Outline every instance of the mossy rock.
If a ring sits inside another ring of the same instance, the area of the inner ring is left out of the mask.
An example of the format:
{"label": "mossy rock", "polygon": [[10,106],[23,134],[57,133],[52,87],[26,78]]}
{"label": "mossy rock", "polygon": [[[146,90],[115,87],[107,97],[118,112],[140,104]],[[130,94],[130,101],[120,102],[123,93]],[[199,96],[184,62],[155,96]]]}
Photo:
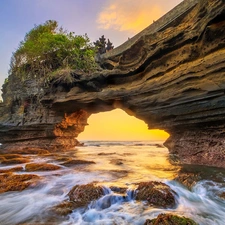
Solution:
{"label": "mossy rock", "polygon": [[57,205],[52,208],[51,207],[51,211],[58,215],[63,216],[65,216],[71,213],[72,213],[73,209],[77,208],[76,207],[76,204],[73,202],[69,201],[65,201]]}
{"label": "mossy rock", "polygon": [[201,174],[187,173],[181,173],[173,180],[175,180],[182,184],[189,189],[191,189],[196,183],[202,179],[200,175]]}
{"label": "mossy rock", "polygon": [[0,169],[0,173],[4,173],[15,172],[23,171],[23,167],[19,166],[18,167],[14,167],[9,169]]}
{"label": "mossy rock", "polygon": [[90,202],[98,199],[104,195],[104,191],[102,186],[98,186],[92,183],[84,185],[78,185],[74,186],[70,192],[68,194],[69,197],[72,202],[76,204],[77,207],[88,205]]}
{"label": "mossy rock", "polygon": [[151,181],[149,182],[143,182],[139,184],[137,189],[136,190],[135,198],[138,200],[146,201],[150,204],[156,207],[165,208],[171,208],[175,207],[176,204],[174,195],[175,193],[169,186],[161,182]]}
{"label": "mossy rock", "polygon": [[19,154],[6,154],[4,153],[0,155],[0,157],[4,157],[6,159],[19,158],[22,156]]}
{"label": "mossy rock", "polygon": [[181,217],[176,215],[170,214],[161,214],[156,218],[151,220],[149,219],[148,218],[144,224],[145,225],[198,225],[197,223],[190,219],[185,217]]}
{"label": "mossy rock", "polygon": [[122,194],[126,194],[128,188],[126,187],[121,187],[113,186],[108,187],[114,192],[117,193]]}
{"label": "mossy rock", "polygon": [[7,158],[7,156],[3,155],[5,156],[0,156],[0,161],[2,164],[9,165],[19,164],[28,163],[29,161],[29,159],[24,157],[12,158],[14,157],[10,158],[11,157]]}
{"label": "mossy rock", "polygon": [[17,149],[6,150],[9,152],[13,154],[21,154],[26,155],[28,154],[41,155],[49,154],[49,151],[45,149],[39,148],[29,147],[26,147]]}
{"label": "mossy rock", "polygon": [[114,159],[110,160],[110,163],[116,165],[123,165],[122,159]]}
{"label": "mossy rock", "polygon": [[93,161],[82,160],[76,159],[77,160],[72,159],[70,160],[69,160],[63,163],[61,163],[61,165],[66,166],[83,165],[86,164],[95,164],[95,162]]}
{"label": "mossy rock", "polygon": [[10,191],[21,191],[29,187],[30,186],[36,186],[39,178],[39,176],[31,174],[26,174],[18,175],[11,173],[5,173],[0,175],[0,193],[2,193]]}
{"label": "mossy rock", "polygon": [[61,167],[53,164],[41,163],[28,163],[30,164],[26,164],[25,169],[25,170],[30,172],[37,171],[48,171],[61,169]]}

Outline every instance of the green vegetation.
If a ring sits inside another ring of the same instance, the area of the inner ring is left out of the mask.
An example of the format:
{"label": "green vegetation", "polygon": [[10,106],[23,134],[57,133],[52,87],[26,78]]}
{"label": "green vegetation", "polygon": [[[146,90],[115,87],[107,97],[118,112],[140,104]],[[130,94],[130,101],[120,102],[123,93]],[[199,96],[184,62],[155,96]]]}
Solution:
{"label": "green vegetation", "polygon": [[190,219],[185,217],[181,217],[176,215],[170,214],[159,214],[157,218],[151,220],[147,219],[144,225],[199,225],[196,222]]}
{"label": "green vegetation", "polygon": [[29,32],[25,36],[24,40],[19,45],[18,49],[12,55],[9,74],[14,74],[23,80],[30,79],[35,79],[39,82],[43,83],[47,83],[54,78],[55,79],[69,83],[73,81],[72,72],[88,73],[93,72],[96,68],[96,64],[94,59],[95,49],[92,45],[87,35],[75,35],[74,32],[68,32],[59,27],[56,21],[49,20],[43,24],[36,26]]}
{"label": "green vegetation", "polygon": [[8,79],[7,77],[4,81],[4,84],[7,84],[8,83]]}

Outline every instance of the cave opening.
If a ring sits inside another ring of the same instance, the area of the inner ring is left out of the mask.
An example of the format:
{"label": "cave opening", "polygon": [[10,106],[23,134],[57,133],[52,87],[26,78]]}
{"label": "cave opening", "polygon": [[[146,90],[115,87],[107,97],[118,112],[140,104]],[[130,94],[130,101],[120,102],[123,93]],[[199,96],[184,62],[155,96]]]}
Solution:
{"label": "cave opening", "polygon": [[93,114],[88,118],[88,124],[85,129],[78,137],[78,141],[154,141],[163,142],[169,137],[168,133],[162,130],[155,129],[149,130],[145,122],[133,116],[128,115],[126,112],[120,109],[115,109],[110,111]]}

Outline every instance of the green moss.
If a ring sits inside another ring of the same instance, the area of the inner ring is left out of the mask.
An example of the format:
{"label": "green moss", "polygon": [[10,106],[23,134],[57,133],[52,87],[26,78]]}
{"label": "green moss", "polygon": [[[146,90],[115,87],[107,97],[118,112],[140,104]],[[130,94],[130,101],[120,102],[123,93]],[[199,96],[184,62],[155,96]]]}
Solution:
{"label": "green moss", "polygon": [[136,198],[137,200],[148,201],[149,204],[153,205],[153,206],[166,208],[175,206],[175,199],[173,193],[176,193],[172,191],[169,186],[163,183],[154,181],[155,182],[151,181],[152,182],[144,182],[140,183],[136,191]]}
{"label": "green moss", "polygon": [[198,225],[197,223],[190,219],[185,217],[181,217],[176,215],[170,214],[161,214],[156,218],[151,220],[147,219],[144,225]]}

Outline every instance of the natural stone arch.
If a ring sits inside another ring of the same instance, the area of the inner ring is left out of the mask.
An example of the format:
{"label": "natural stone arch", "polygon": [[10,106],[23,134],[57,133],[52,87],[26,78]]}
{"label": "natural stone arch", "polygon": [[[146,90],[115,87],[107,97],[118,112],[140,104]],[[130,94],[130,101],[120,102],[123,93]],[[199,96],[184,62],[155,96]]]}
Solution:
{"label": "natural stone arch", "polygon": [[[22,84],[12,75],[9,79],[8,85],[4,87],[3,96],[4,101],[0,106],[0,141],[3,145],[2,148],[17,148],[27,146],[53,148],[67,143],[68,148],[77,144],[71,133],[76,134],[85,126],[85,118],[94,112],[111,110],[115,107],[121,107],[125,111],[133,113],[136,117],[145,121],[151,129],[163,129],[171,135],[166,144],[171,154],[175,154],[182,163],[201,164],[225,167],[225,131],[225,103],[224,99],[225,81],[224,71],[225,59],[225,5],[223,0],[193,0],[194,6],[184,11],[181,17],[168,20],[169,24],[165,24],[152,32],[148,29],[136,38],[119,49],[112,50],[110,54],[102,56],[99,60],[104,69],[91,75],[76,76],[74,83],[70,84],[61,83],[46,91],[41,98],[39,104],[30,104],[27,108],[25,118],[23,112],[23,99],[39,93],[32,80]],[[73,118],[78,118],[79,122],[72,124]],[[185,0],[183,4],[188,4],[191,0]],[[22,99],[16,102],[15,99]]]}

